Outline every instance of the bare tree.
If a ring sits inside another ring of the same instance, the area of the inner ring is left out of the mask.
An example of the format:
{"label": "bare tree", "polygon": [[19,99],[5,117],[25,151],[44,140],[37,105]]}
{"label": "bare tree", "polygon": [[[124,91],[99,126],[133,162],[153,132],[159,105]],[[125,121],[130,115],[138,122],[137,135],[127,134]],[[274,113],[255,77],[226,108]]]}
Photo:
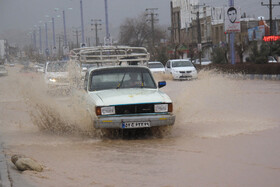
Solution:
{"label": "bare tree", "polygon": [[[123,45],[136,46],[141,46],[154,47],[156,46],[151,46],[152,36],[150,25],[147,21],[145,14],[145,12],[138,17],[136,18],[127,18],[121,26],[120,25],[119,43]],[[166,39],[166,33],[162,27],[156,25],[154,29],[155,35],[154,42],[155,40],[155,45],[159,44],[161,39]]]}
{"label": "bare tree", "polygon": [[135,46],[143,46],[144,42],[148,37],[149,33],[149,27],[147,23],[144,15],[142,15],[138,18],[127,18],[124,23],[120,26],[119,43],[126,45]]}

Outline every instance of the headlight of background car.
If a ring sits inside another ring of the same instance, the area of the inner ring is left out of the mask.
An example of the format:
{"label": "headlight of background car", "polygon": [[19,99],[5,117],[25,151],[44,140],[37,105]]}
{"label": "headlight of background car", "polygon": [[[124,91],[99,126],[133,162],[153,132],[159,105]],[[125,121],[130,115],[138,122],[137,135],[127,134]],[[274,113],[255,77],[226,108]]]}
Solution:
{"label": "headlight of background car", "polygon": [[155,113],[166,112],[168,112],[168,104],[156,104],[155,103],[154,108]]}
{"label": "headlight of background car", "polygon": [[56,79],[52,78],[49,78],[49,81],[52,82],[56,82]]}
{"label": "headlight of background car", "polygon": [[113,106],[109,107],[96,107],[96,115],[110,115],[115,114],[115,107]]}

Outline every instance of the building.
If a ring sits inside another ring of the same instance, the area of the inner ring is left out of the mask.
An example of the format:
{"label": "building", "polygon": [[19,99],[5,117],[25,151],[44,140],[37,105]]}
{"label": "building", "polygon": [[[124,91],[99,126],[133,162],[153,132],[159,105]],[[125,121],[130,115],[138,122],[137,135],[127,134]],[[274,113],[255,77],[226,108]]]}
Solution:
{"label": "building", "polygon": [[[224,19],[224,15],[223,8],[206,6],[205,5],[201,6],[198,0],[172,0],[171,5],[171,21],[172,27],[171,38],[174,48],[175,53],[178,52],[180,53],[180,48],[183,48],[185,54],[180,54],[181,57],[189,56],[188,53],[191,53],[191,56],[196,55],[200,48],[203,50],[203,56],[210,57],[212,45],[213,33],[212,25],[219,25],[214,29],[218,29],[221,34],[216,35],[216,41],[221,41],[221,39],[225,40],[222,31],[223,27],[221,25]],[[189,50],[185,50],[186,47]]]}

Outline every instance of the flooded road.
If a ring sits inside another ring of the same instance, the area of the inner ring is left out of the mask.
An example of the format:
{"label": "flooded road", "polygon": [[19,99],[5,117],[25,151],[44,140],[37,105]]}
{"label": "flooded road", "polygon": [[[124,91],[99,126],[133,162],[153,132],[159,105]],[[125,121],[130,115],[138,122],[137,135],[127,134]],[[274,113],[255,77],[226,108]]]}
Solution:
{"label": "flooded road", "polygon": [[[19,68],[9,68],[9,75],[5,77],[0,77],[0,136],[7,158],[14,154],[23,154],[36,160],[44,166],[44,171],[40,173],[31,171],[18,172],[9,160],[8,167],[12,180],[13,186],[76,186],[118,187],[129,186],[173,187],[198,186],[278,186],[280,182],[280,114],[280,81],[244,80],[231,80],[211,72],[201,72],[197,81],[177,81],[167,80],[167,86],[161,89],[169,94],[174,102],[174,112],[176,116],[175,126],[163,138],[152,134],[135,138],[116,137],[112,139],[100,138],[99,134],[92,129],[90,121],[83,108],[83,104],[75,100],[78,96],[54,99],[47,95],[39,73],[18,73]],[[169,79],[157,75],[157,79]]]}

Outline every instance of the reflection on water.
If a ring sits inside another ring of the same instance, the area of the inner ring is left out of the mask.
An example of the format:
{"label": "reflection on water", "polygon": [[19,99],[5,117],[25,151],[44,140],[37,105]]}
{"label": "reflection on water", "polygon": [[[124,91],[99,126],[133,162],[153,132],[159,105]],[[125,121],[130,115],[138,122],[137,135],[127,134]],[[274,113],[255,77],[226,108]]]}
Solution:
{"label": "reflection on water", "polygon": [[273,100],[257,93],[259,89],[266,90],[270,88],[272,83],[280,92],[279,82],[271,82],[266,84],[262,81],[247,81],[233,80],[225,77],[225,76],[209,71],[202,71],[199,75],[199,80],[180,84],[180,92],[175,100],[176,126],[177,127],[189,136],[208,137],[215,137],[232,136],[242,134],[249,134],[278,126],[279,120],[275,110],[277,106],[273,104],[280,99],[277,97]]}

